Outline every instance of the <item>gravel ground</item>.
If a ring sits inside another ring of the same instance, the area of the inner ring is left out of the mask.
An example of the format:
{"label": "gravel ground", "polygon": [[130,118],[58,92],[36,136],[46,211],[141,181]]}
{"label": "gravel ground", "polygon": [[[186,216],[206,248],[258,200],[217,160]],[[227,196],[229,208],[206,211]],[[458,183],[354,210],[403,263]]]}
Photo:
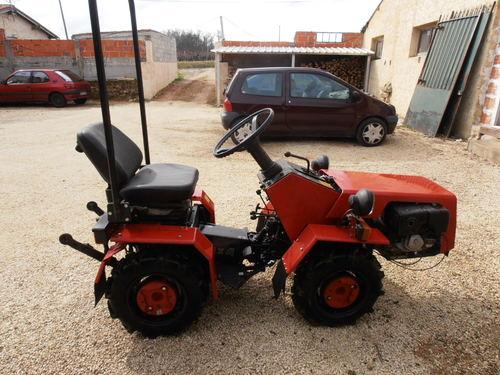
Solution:
{"label": "gravel ground", "polygon": [[[499,200],[500,168],[469,155],[465,143],[427,138],[402,128],[380,148],[362,148],[350,141],[322,140],[269,142],[264,145],[274,158],[289,150],[313,157],[321,153],[329,154],[333,168],[425,175],[458,194],[459,206],[457,246],[439,267],[425,272],[410,272],[384,261],[386,294],[377,301],[375,313],[365,316],[354,326],[339,328],[310,327],[294,310],[289,295],[276,301],[272,299],[271,271],[253,278],[238,292],[223,288],[220,300],[207,306],[198,322],[182,336],[150,340],[127,334],[118,321],[111,320],[103,302],[93,309],[93,279],[97,270],[96,262],[57,243],[59,233],[68,232],[83,241],[91,241],[92,214],[85,209],[86,201],[93,200],[104,203],[104,184],[86,158],[74,151],[76,131],[101,117],[98,106],[58,109],[46,107],[0,108],[0,203],[3,213],[0,217],[0,301],[0,374],[83,374],[96,373],[119,374],[282,374],[299,373],[328,374],[499,374],[500,311],[499,272],[500,205]],[[212,147],[223,132],[218,119],[218,110],[210,107],[179,102],[155,102],[148,105],[153,161],[178,162],[197,166],[200,171],[200,184],[216,202],[218,222],[225,225],[254,228],[247,214],[257,201],[257,166],[246,152],[219,161],[211,156]],[[140,143],[139,112],[135,104],[117,104],[112,107],[112,119],[127,133]],[[419,263],[429,267],[439,258]]]}

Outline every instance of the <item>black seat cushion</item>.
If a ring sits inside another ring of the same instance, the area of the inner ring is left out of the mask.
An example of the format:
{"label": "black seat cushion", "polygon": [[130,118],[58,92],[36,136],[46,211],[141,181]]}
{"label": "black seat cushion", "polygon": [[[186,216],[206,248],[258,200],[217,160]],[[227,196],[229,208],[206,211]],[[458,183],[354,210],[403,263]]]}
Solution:
{"label": "black seat cushion", "polygon": [[[77,135],[77,151],[84,152],[98,171],[104,180],[109,184],[109,176],[107,158],[107,151],[103,123],[98,123],[89,126],[80,131]],[[143,156],[139,148],[135,143],[116,127],[112,126],[113,143],[115,154],[116,167],[118,183],[119,187],[123,186],[135,173],[141,165]]]}
{"label": "black seat cushion", "polygon": [[190,198],[194,192],[199,175],[198,169],[192,167],[176,164],[149,164],[140,169],[120,191],[120,195],[132,205],[151,207],[166,207],[169,203],[178,202]]}

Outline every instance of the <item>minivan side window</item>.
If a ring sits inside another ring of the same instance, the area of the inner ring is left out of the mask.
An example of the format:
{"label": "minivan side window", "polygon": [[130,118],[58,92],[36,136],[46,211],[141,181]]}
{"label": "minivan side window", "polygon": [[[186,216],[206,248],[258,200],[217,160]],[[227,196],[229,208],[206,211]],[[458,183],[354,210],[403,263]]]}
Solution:
{"label": "minivan side window", "polygon": [[282,73],[257,73],[255,74],[251,74],[246,77],[242,85],[241,90],[241,94],[254,95],[265,96],[280,97],[282,94]]}
{"label": "minivan side window", "polygon": [[290,93],[291,97],[328,99],[347,100],[350,96],[350,89],[333,79],[319,74],[309,73],[291,73],[290,78]]}

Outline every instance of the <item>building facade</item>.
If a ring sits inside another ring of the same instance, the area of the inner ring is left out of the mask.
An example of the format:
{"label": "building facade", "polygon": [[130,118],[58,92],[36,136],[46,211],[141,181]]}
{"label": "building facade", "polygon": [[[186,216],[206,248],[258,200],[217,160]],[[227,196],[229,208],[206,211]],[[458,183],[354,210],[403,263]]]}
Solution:
{"label": "building facade", "polygon": [[363,46],[375,52],[370,65],[368,92],[379,97],[384,95],[384,88],[390,87],[389,100],[396,108],[401,119],[406,115],[431,43],[432,32],[441,17],[483,5],[492,9],[490,19],[467,82],[455,120],[451,136],[466,139],[473,135],[480,124],[487,95],[495,95],[489,85],[495,65],[495,58],[500,32],[498,9],[498,3],[493,7],[493,3],[482,0],[424,0],[416,2],[409,0],[382,0],[364,28]]}
{"label": "building facade", "polygon": [[0,29],[2,29],[6,39],[53,39],[58,39],[57,35],[53,33],[13,5],[7,4],[0,4]]}

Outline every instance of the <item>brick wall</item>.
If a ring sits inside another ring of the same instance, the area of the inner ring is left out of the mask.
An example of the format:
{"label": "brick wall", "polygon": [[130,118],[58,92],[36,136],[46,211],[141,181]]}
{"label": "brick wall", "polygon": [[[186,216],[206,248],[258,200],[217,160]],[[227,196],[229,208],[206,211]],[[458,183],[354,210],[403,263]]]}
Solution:
{"label": "brick wall", "polygon": [[[0,33],[0,80],[5,78],[15,70],[26,68],[43,68],[66,69],[73,71],[91,82],[97,79],[94,55],[94,48],[92,39],[64,40],[2,40],[3,33]],[[139,44],[143,73],[145,95],[147,99],[151,98],[160,90],[174,80],[177,75],[177,60],[175,40],[165,37],[161,40],[159,33],[152,33],[151,40],[139,40]],[[129,80],[136,78],[133,44],[131,39],[103,39],[102,44],[105,61],[107,79],[118,81],[112,84],[112,87],[133,87]],[[125,91],[121,89],[116,92]]]}
{"label": "brick wall", "polygon": [[4,40],[6,39],[5,34],[5,30],[1,28],[0,29],[0,57],[5,57],[6,53],[5,52]]}
{"label": "brick wall", "polygon": [[319,43],[316,41],[317,37],[317,32],[304,32],[300,31],[295,34],[294,42],[295,46],[300,47],[342,47],[361,48],[363,41],[363,33],[342,33],[342,42],[326,43]]}
{"label": "brick wall", "polygon": [[495,119],[500,103],[500,43],[498,43],[495,52],[494,63],[492,67],[484,100],[482,111],[480,118],[480,125],[493,126]]}
{"label": "brick wall", "polygon": [[[2,33],[0,37],[0,80],[16,69],[29,68],[49,68],[70,69],[87,79],[92,80],[96,79],[93,40],[1,40]],[[103,40],[102,45],[109,78],[113,79],[126,78],[135,78],[135,72],[133,44],[132,40]],[[139,42],[142,62],[146,62],[146,48],[145,41],[141,40]]]}
{"label": "brick wall", "polygon": [[[102,40],[102,44],[104,57],[109,58],[134,58],[133,44],[133,40]],[[75,43],[79,43],[80,52],[82,57],[87,58],[94,57],[94,49],[92,40],[82,40],[78,42],[72,41],[70,42]],[[145,46],[145,42],[141,39],[139,43],[141,59],[145,59],[146,53]]]}
{"label": "brick wall", "polygon": [[61,57],[59,56],[75,57],[75,46],[73,41],[67,40],[9,40],[10,45],[14,56],[17,57]]}

